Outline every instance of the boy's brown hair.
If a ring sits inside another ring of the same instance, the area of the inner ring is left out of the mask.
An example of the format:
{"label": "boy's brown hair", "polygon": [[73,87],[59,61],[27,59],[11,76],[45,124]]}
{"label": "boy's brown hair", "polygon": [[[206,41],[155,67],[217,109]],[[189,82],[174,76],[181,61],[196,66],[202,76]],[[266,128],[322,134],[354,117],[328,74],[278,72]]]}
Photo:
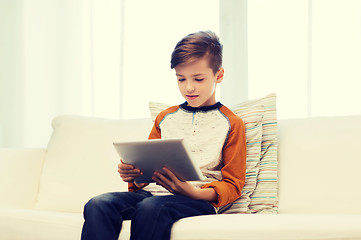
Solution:
{"label": "boy's brown hair", "polygon": [[212,68],[214,74],[216,74],[222,65],[222,51],[223,47],[219,40],[218,36],[214,32],[210,31],[200,31],[188,35],[179,41],[176,46],[172,53],[171,58],[171,69],[175,68],[179,64],[189,63],[207,56],[209,63],[209,67]]}

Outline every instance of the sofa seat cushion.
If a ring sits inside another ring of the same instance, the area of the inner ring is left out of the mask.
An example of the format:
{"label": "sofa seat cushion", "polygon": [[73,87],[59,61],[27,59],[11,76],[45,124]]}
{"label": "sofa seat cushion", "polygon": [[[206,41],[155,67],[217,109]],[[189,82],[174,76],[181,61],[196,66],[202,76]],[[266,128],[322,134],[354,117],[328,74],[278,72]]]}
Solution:
{"label": "sofa seat cushion", "polygon": [[0,239],[13,239],[42,240],[65,240],[63,239],[72,240],[76,240],[80,239],[81,232],[83,221],[82,214],[78,213],[51,212],[45,211],[9,208],[0,208]]}
{"label": "sofa seat cushion", "polygon": [[[187,240],[194,239],[203,240],[207,239],[211,240],[246,239],[250,240],[257,239],[281,240],[286,239],[298,240],[323,239],[361,239],[361,215],[317,214],[311,215],[301,214],[228,214],[226,215],[220,215],[202,216],[182,219],[174,224],[172,231],[172,240]],[[81,230],[83,222],[82,214],[78,213],[67,213],[5,208],[0,208],[0,239],[13,239],[46,240],[48,239],[61,240],[65,239],[72,240],[80,239]],[[119,240],[124,240],[129,239],[130,231],[130,221],[124,221]]]}
{"label": "sofa seat cushion", "polygon": [[251,240],[255,239],[281,240],[285,239],[289,240],[332,239],[361,239],[361,215],[333,215],[329,214],[321,215],[283,214],[230,214],[228,215],[222,215],[202,216],[183,219],[175,223],[172,232],[172,240],[184,240],[188,239],[209,240],[227,240],[244,239]]}
{"label": "sofa seat cushion", "polygon": [[[47,240],[51,239],[54,240],[80,240],[82,227],[84,222],[82,213],[77,213],[57,212],[10,208],[0,208],[0,240],[5,239],[20,240],[24,239],[31,240]],[[123,221],[123,225],[119,240],[129,240],[130,234],[130,229],[131,221]]]}

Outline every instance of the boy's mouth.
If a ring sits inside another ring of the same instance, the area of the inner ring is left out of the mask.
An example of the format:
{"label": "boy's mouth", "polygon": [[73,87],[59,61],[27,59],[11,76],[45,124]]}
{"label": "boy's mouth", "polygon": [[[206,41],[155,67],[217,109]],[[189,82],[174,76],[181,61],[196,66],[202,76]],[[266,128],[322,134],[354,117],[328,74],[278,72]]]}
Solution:
{"label": "boy's mouth", "polygon": [[199,95],[186,95],[186,96],[188,100],[192,100],[196,99]]}

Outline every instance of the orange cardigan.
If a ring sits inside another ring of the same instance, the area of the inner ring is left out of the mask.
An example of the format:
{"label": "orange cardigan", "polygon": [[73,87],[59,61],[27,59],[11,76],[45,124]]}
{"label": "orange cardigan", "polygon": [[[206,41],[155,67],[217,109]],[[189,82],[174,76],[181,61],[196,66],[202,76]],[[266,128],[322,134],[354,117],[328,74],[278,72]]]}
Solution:
{"label": "orange cardigan", "polygon": [[[149,139],[155,139],[162,138],[162,129],[167,128],[167,133],[170,128],[180,128],[185,129],[184,136],[176,136],[193,139],[185,132],[193,132],[193,134],[205,125],[206,128],[213,124],[212,128],[201,131],[199,133],[214,133],[215,137],[203,140],[212,145],[215,139],[224,135],[225,139],[222,143],[220,156],[221,156],[220,162],[213,170],[210,166],[216,165],[215,161],[201,169],[205,176],[214,176],[219,172],[220,177],[209,182],[205,182],[202,188],[214,188],[218,196],[218,200],[211,203],[215,207],[220,207],[228,204],[239,198],[245,182],[246,168],[246,148],[245,127],[243,121],[229,109],[220,103],[212,106],[200,108],[194,108],[187,106],[185,103],[181,105],[171,107],[161,112],[157,117],[149,136]],[[129,191],[135,191],[139,189],[133,183],[129,183],[128,186]],[[197,123],[193,123],[199,114],[201,120]],[[198,124],[198,128],[193,128],[191,127]],[[188,123],[185,128],[182,123]],[[174,120],[178,118],[178,122]],[[219,133],[217,129],[221,129]],[[176,134],[180,134],[178,130]],[[212,172],[208,172],[210,168]]]}

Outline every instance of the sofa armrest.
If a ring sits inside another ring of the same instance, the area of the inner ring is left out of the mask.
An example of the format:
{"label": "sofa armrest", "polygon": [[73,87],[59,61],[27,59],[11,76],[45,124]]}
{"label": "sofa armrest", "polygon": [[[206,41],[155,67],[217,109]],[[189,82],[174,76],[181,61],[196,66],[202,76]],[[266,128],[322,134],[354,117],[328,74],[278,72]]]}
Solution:
{"label": "sofa armrest", "polygon": [[0,149],[0,208],[6,208],[10,207],[21,208],[33,208],[38,194],[40,177],[46,150],[44,149]]}

